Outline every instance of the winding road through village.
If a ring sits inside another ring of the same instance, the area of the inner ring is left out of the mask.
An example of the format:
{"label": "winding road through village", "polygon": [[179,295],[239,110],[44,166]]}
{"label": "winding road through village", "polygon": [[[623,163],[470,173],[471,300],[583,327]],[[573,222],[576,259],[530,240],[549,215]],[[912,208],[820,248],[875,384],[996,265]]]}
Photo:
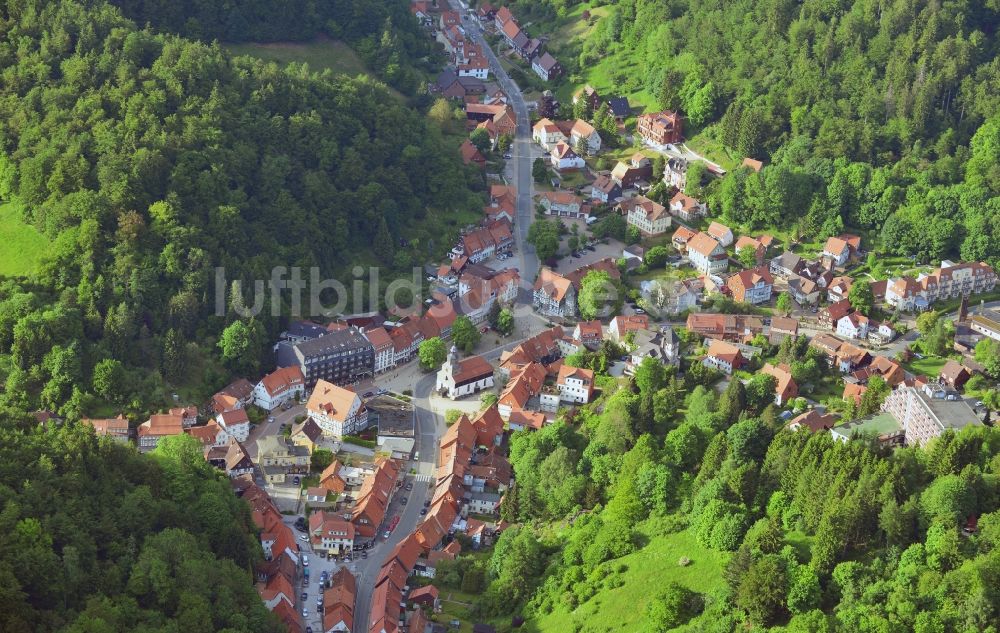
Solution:
{"label": "winding road through village", "polygon": [[[410,463],[416,474],[406,474],[405,481],[413,484],[412,490],[400,489],[387,516],[400,515],[399,524],[387,539],[376,538],[379,542],[366,558],[360,558],[353,563],[357,582],[357,596],[355,608],[355,633],[368,633],[373,592],[380,568],[389,552],[419,524],[424,501],[430,498],[433,490],[439,440],[447,428],[442,416],[435,411],[431,403],[436,378],[435,374],[423,374],[414,362],[401,372],[400,378],[410,377],[415,411],[415,449],[420,459]],[[483,48],[490,61],[492,71],[509,99],[517,118],[517,129],[508,164],[508,176],[517,190],[517,216],[515,224],[516,259],[521,280],[521,291],[516,311],[519,333],[523,338],[510,341],[481,355],[489,362],[496,362],[504,350],[510,349],[544,328],[544,320],[531,311],[530,290],[539,269],[539,263],[533,247],[527,243],[528,230],[534,214],[532,199],[532,163],[531,130],[528,109],[520,89],[511,79],[486,41],[467,7],[452,5],[461,13],[466,30]],[[401,504],[399,498],[405,495],[407,503]]]}

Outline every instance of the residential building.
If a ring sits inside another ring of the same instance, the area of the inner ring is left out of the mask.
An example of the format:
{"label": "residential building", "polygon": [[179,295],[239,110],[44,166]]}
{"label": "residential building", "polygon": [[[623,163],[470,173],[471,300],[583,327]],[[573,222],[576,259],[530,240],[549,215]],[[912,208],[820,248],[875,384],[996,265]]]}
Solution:
{"label": "residential building", "polygon": [[892,326],[885,322],[878,322],[869,320],[868,339],[877,345],[885,345],[892,341],[895,337],[896,333]]}
{"label": "residential building", "polygon": [[727,286],[732,293],[733,299],[738,302],[754,304],[755,305],[770,302],[773,285],[773,279],[767,267],[760,266],[756,268],[744,270],[728,278]]}
{"label": "residential building", "polygon": [[481,228],[465,234],[461,238],[464,256],[466,256],[471,263],[478,263],[491,258],[496,254],[496,243],[491,232],[486,228]]}
{"label": "residential building", "polygon": [[292,445],[281,435],[266,435],[260,437],[256,440],[257,450],[257,462],[264,474],[265,481],[271,484],[278,483],[284,483],[288,474],[305,474],[309,472],[311,456],[310,451],[304,447]]}
{"label": "residential building", "polygon": [[315,450],[317,443],[321,440],[323,433],[321,428],[312,418],[308,417],[300,423],[293,424],[290,432],[289,439],[293,445],[305,447],[311,453]]}
{"label": "residential building", "polygon": [[300,398],[304,392],[305,386],[305,378],[299,366],[295,365],[287,367],[282,367],[264,376],[254,389],[254,401],[257,406],[267,411],[273,410],[290,400]]}
{"label": "residential building", "polygon": [[627,224],[634,226],[645,236],[652,236],[659,235],[667,231],[671,224],[671,217],[665,207],[643,196],[636,196],[620,203],[619,208],[626,214]]}
{"label": "residential building", "polygon": [[226,431],[227,435],[240,442],[246,442],[249,436],[250,422],[245,409],[237,409],[217,414],[216,421],[219,426]]}
{"label": "residential building", "polygon": [[712,339],[703,364],[707,367],[715,369],[729,375],[735,370],[741,368],[745,360],[739,348],[733,345],[717,339]]}
{"label": "residential building", "polygon": [[[821,256],[830,260],[834,266],[843,266],[851,258],[854,251],[848,240],[852,236],[841,236],[837,237],[830,237],[826,242]],[[860,237],[856,243],[860,244]]]}
{"label": "residential building", "polygon": [[839,276],[832,279],[827,289],[827,300],[832,303],[848,298],[849,292],[853,284],[853,278],[846,276]]}
{"label": "residential building", "polygon": [[776,379],[775,396],[774,401],[777,406],[786,406],[789,402],[797,397],[799,392],[798,387],[791,374],[791,370],[789,366],[785,364],[780,364],[776,367],[770,363],[765,363],[760,372],[772,376]]}
{"label": "residential building", "polygon": [[588,84],[578,90],[573,94],[572,101],[574,105],[582,99],[587,100],[590,110],[595,112],[599,109],[602,102],[602,96],[590,85]]}
{"label": "residential building", "polygon": [[643,330],[636,332],[625,373],[630,375],[634,375],[635,370],[642,362],[647,357],[653,358],[663,365],[678,365],[680,360],[680,340],[671,327],[665,326],[656,331]]}
{"label": "residential building", "polygon": [[971,378],[972,374],[968,368],[955,360],[949,359],[939,372],[938,381],[952,389],[961,390],[966,382]]}
{"label": "residential building", "polygon": [[702,274],[715,275],[725,272],[728,267],[728,257],[722,245],[708,234],[703,232],[699,232],[687,242],[687,255],[693,267]]}
{"label": "residential building", "polygon": [[807,278],[794,274],[787,277],[787,283],[788,291],[792,298],[800,305],[814,305],[819,301],[820,290],[817,283]]}
{"label": "residential building", "polygon": [[457,348],[453,346],[450,351],[447,359],[438,372],[437,376],[436,391],[452,399],[476,393],[494,387],[494,368],[480,356],[473,356],[459,361]]}
{"label": "residential building", "polygon": [[665,164],[663,180],[668,186],[674,187],[681,191],[684,189],[686,180],[686,173],[688,165],[687,159],[676,157],[668,157]]}
{"label": "residential building", "polygon": [[338,386],[321,379],[316,385],[306,405],[307,414],[317,423],[326,435],[339,438],[345,435],[354,435],[368,427],[368,413],[359,395],[351,389]]}
{"label": "residential building", "polygon": [[662,145],[678,143],[683,139],[681,118],[679,113],[667,110],[661,112],[642,114],[637,119],[637,131],[640,137],[646,141],[655,144]]}
{"label": "residential building", "polygon": [[602,203],[609,204],[620,198],[622,193],[620,184],[614,180],[608,173],[600,173],[591,185],[591,198]]}
{"label": "residential building", "polygon": [[836,332],[838,336],[853,339],[865,339],[868,337],[869,325],[869,319],[863,315],[857,312],[852,312],[838,319],[836,326]]}
{"label": "residential building", "polygon": [[619,123],[622,122],[631,115],[632,110],[627,97],[623,96],[615,96],[607,99],[606,103],[608,104],[610,113],[612,114]]}
{"label": "residential building", "polygon": [[693,313],[688,315],[686,323],[686,329],[708,338],[741,342],[751,339],[764,331],[764,324],[762,318],[751,315],[733,315],[698,313]]}
{"label": "residential building", "polygon": [[138,448],[142,452],[147,452],[155,449],[161,438],[182,434],[184,430],[183,419],[182,415],[173,413],[165,414],[152,414],[149,419],[138,426],[137,431]]}
{"label": "residential building", "polygon": [[623,191],[630,188],[637,186],[651,178],[652,172],[652,168],[650,160],[639,152],[628,162],[619,161],[612,170],[610,175],[611,179],[619,185]]}
{"label": "residential building", "polygon": [[[354,630],[354,612],[356,601],[356,579],[347,567],[340,567],[337,572],[333,574],[330,580],[330,587],[323,592],[323,606],[322,633],[349,633]],[[414,627],[408,630],[418,633]]]}
{"label": "residential building", "polygon": [[892,415],[904,431],[906,444],[911,446],[924,444],[948,430],[958,431],[966,426],[982,424],[975,412],[964,399],[957,396],[953,399],[932,397],[920,388],[904,386],[897,388],[887,396],[882,406],[882,410]]}
{"label": "residential building", "polygon": [[549,53],[545,52],[534,59],[531,65],[533,71],[544,81],[550,81],[561,75],[563,71],[562,67],[556,59]]}
{"label": "residential building", "polygon": [[599,346],[603,339],[603,329],[601,321],[597,320],[581,321],[574,327],[572,337],[580,342],[587,347],[593,349]]}
{"label": "residential building", "polygon": [[374,538],[380,525],[384,519],[399,473],[399,465],[394,460],[385,458],[378,458],[375,469],[364,481],[357,495],[357,500],[353,509],[351,521],[354,525],[357,538],[370,540]]}
{"label": "residential building", "polygon": [[362,331],[363,336],[367,339],[372,346],[374,355],[374,373],[378,374],[386,371],[394,366],[394,352],[392,340],[388,333],[383,326],[367,329]]}
{"label": "residential building", "polygon": [[533,307],[543,314],[557,317],[572,316],[576,314],[576,291],[570,280],[544,266],[540,271],[534,285],[533,292]]}
{"label": "residential building", "polygon": [[749,249],[754,252],[756,265],[760,266],[763,262],[767,250],[764,244],[760,241],[750,236],[740,236],[736,241],[734,248],[734,252],[738,257],[744,249]]}
{"label": "residential building", "polygon": [[568,139],[559,126],[551,120],[547,118],[541,118],[532,128],[532,140],[547,151],[551,151],[557,143],[566,143]]}
{"label": "residential building", "polygon": [[787,317],[772,317],[769,334],[769,342],[773,345],[779,345],[783,339],[789,336],[794,338],[798,336],[798,319]]}
{"label": "residential building", "polygon": [[640,282],[640,293],[659,313],[674,314],[679,314],[685,311],[696,309],[704,287],[703,282],[696,278],[682,280],[655,280]]}
{"label": "residential building", "polygon": [[694,221],[701,217],[707,216],[707,205],[692,197],[678,191],[671,199],[669,206],[670,212],[678,217],[682,220],[688,222]]}
{"label": "residential building", "polygon": [[332,332],[321,337],[292,345],[285,343],[278,343],[276,355],[279,367],[298,366],[305,378],[306,387],[314,385],[320,380],[344,384],[356,382],[364,377],[370,377],[374,371],[374,350],[371,343],[354,326]]}
{"label": "residential building", "polygon": [[577,155],[571,146],[565,143],[557,143],[550,152],[550,161],[554,169],[558,171],[563,171],[581,169],[585,166],[585,162],[583,158]]}
{"label": "residential building", "polygon": [[608,333],[610,338],[617,342],[622,342],[630,332],[637,332],[649,329],[649,317],[646,315],[639,315],[623,316],[619,315],[614,317],[609,324]]}
{"label": "residential building", "polygon": [[240,408],[248,404],[252,401],[254,385],[245,379],[241,378],[231,383],[221,391],[213,395],[212,400],[212,410],[216,413],[236,408]]}
{"label": "residential building", "polygon": [[741,167],[747,168],[756,173],[760,172],[763,166],[762,162],[758,160],[747,157],[741,162]]}
{"label": "residential building", "polygon": [[909,277],[903,277],[890,281],[886,290],[886,303],[903,311],[923,310],[936,301],[990,292],[996,287],[997,277],[992,267],[983,262],[957,263],[944,260],[938,269],[928,274],[922,274],[916,279]]}
{"label": "residential building", "polygon": [[474,165],[481,169],[485,169],[486,163],[486,158],[474,144],[467,139],[460,145],[459,150],[462,160],[465,165]]}
{"label": "residential building", "polygon": [[804,265],[803,259],[798,255],[789,251],[785,251],[780,255],[771,260],[770,265],[770,270],[772,274],[785,278],[787,278],[800,273]]}
{"label": "residential building", "polygon": [[309,517],[309,537],[312,550],[330,555],[342,555],[352,551],[355,538],[355,526],[350,522],[345,520],[336,514],[322,511],[314,511]]}
{"label": "residential building", "polygon": [[571,192],[571,191],[560,190],[556,191],[539,193],[539,203],[545,210],[546,214],[552,216],[561,217],[578,218],[585,217],[589,214],[582,211],[582,199]]}
{"label": "residential building", "polygon": [[836,414],[821,414],[816,409],[811,409],[791,419],[787,426],[788,430],[792,431],[796,431],[800,428],[804,428],[814,433],[828,430],[834,427],[839,418]]}
{"label": "residential building", "polygon": [[730,228],[718,222],[714,221],[710,223],[710,224],[706,232],[724,247],[727,247],[733,243],[734,236]]}
{"label": "residential building", "polygon": [[830,304],[819,311],[818,317],[819,325],[828,329],[835,330],[843,317],[853,312],[853,307],[847,298],[836,303]]}
{"label": "residential building", "polygon": [[82,419],[81,423],[92,427],[98,436],[106,436],[120,442],[128,442],[130,433],[129,428],[129,422],[121,413],[117,417],[108,419]]}
{"label": "residential building", "polygon": [[582,119],[576,119],[572,124],[569,135],[569,142],[573,148],[578,148],[582,144],[586,146],[588,154],[596,154],[601,148],[602,142],[599,132],[589,123]]}
{"label": "residential building", "polygon": [[682,253],[686,251],[688,242],[698,233],[684,226],[678,226],[677,230],[673,233],[671,242],[678,251]]}
{"label": "residential building", "polygon": [[589,403],[593,395],[594,387],[594,374],[592,370],[572,367],[567,365],[562,365],[559,370],[556,385],[559,391],[561,401],[582,404]]}

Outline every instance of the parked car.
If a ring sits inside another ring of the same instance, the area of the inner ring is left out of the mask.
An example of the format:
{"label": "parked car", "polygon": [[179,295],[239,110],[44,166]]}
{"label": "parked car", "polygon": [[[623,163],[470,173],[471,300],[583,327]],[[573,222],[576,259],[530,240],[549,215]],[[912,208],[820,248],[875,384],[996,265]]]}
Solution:
{"label": "parked car", "polygon": [[295,476],[294,475],[293,480],[294,485],[299,485],[301,484],[301,480],[300,476]]}
{"label": "parked car", "polygon": [[308,555],[304,554],[303,553],[302,560],[303,567],[308,567],[309,565],[309,559]]}
{"label": "parked car", "polygon": [[383,533],[383,538],[387,540],[390,536],[391,532],[387,530]]}
{"label": "parked car", "polygon": [[308,594],[305,592],[303,592],[300,597],[302,601],[306,601],[308,598]]}
{"label": "parked car", "polygon": [[306,542],[308,542],[309,538],[307,534],[300,534],[299,537],[300,540]]}
{"label": "parked car", "polygon": [[363,393],[363,397],[368,398],[372,397],[375,395],[374,392],[370,391]]}
{"label": "parked car", "polygon": [[420,515],[423,516],[427,514],[427,508],[422,508],[420,511]]}
{"label": "parked car", "polygon": [[269,416],[267,420],[269,424],[270,423],[272,423],[276,420],[275,419],[273,416]]}
{"label": "parked car", "polygon": [[308,618],[309,617],[309,613],[307,608],[305,607],[303,607],[302,611],[302,615],[304,618]]}
{"label": "parked car", "polygon": [[362,557],[363,559],[367,559],[368,558],[368,554],[367,550],[363,550],[362,553]]}

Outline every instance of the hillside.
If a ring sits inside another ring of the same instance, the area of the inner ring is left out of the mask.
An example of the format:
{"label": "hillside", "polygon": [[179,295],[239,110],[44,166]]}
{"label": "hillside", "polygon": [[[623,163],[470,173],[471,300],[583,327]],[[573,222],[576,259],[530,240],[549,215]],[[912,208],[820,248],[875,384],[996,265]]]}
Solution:
{"label": "hillside", "polygon": [[[746,156],[763,160],[767,167],[758,175],[735,169],[724,180],[691,187],[731,224],[753,230],[768,229],[794,239],[803,235],[827,237],[849,228],[888,253],[915,257],[925,262],[946,258],[1000,262],[1000,75],[997,7],[988,3],[915,1],[887,5],[870,0],[841,3],[815,1],[755,3],[743,0],[721,4],[704,0],[623,0],[607,3],[520,0],[510,3],[521,21],[548,35],[570,78],[560,94],[565,104],[573,90],[589,82],[605,94],[626,94],[640,111],[663,108],[680,110],[689,147],[732,169]],[[585,21],[584,6],[593,11]]]}
{"label": "hillside", "polygon": [[5,536],[0,542],[0,629],[6,633],[110,631],[228,631],[244,633],[279,633],[283,628],[264,606],[252,585],[250,566],[262,556],[247,505],[233,495],[228,482],[207,465],[195,440],[183,435],[163,442],[152,457],[138,455],[134,449],[94,435],[93,430],[78,425],[21,431],[16,420],[5,416],[0,422],[0,526]]}
{"label": "hillside", "polygon": [[[0,246],[0,263],[28,277],[4,282],[0,300],[0,367],[7,368],[1,404],[27,410],[47,408],[73,418],[105,402],[138,417],[157,404],[158,396],[202,376],[189,368],[214,365],[221,354],[214,343],[235,314],[215,315],[215,267],[224,267],[227,280],[269,279],[273,266],[317,267],[318,278],[334,277],[350,282],[350,265],[381,266],[380,287],[444,250],[481,202],[473,192],[483,180],[462,165],[455,148],[423,114],[390,97],[385,85],[364,75],[355,78],[305,72],[301,66],[281,67],[245,57],[234,58],[218,46],[139,29],[107,3],[66,0],[40,3],[38,11],[23,11],[21,3],[11,0],[0,11],[0,201],[16,201],[21,221],[50,244],[34,263],[10,250],[33,239],[29,229]],[[255,341],[230,358],[229,370],[255,371],[265,342],[281,328],[280,319],[264,314],[247,326]],[[115,364],[113,374],[122,376],[113,392],[93,387],[93,367],[104,358]],[[197,384],[203,396],[224,384],[229,376],[215,371]]]}
{"label": "hillside", "polygon": [[[464,560],[439,572],[436,584],[481,596],[472,612],[506,631],[513,618],[524,618],[523,631],[571,633],[770,630],[817,633],[839,631],[985,631],[1000,626],[1000,584],[1000,433],[994,428],[970,425],[958,433],[948,431],[924,447],[880,449],[875,441],[838,442],[827,433],[785,431],[770,401],[774,386],[765,380],[732,381],[721,396],[697,384],[698,377],[678,381],[654,359],[645,360],[631,379],[575,414],[572,425],[559,421],[538,431],[517,431],[510,443],[516,486],[504,496],[500,517],[510,522],[487,559]],[[979,518],[975,531],[964,531],[970,517]]]}

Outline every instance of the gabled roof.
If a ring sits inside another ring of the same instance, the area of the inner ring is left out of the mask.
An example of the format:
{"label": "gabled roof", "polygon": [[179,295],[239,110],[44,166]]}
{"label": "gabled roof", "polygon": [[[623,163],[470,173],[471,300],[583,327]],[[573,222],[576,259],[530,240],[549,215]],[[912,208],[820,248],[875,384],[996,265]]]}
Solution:
{"label": "gabled roof", "polygon": [[717,249],[721,250],[720,243],[708,234],[703,232],[699,232],[687,242],[687,247],[688,251],[692,251],[707,257],[711,256]]}
{"label": "gabled roof", "polygon": [[717,339],[712,339],[709,348],[707,352],[707,356],[717,358],[731,364],[741,357],[741,353],[738,347]]}
{"label": "gabled roof", "polygon": [[722,240],[728,237],[731,237],[731,229],[728,227],[718,222],[714,221],[710,223],[706,233],[719,240]]}
{"label": "gabled roof", "polygon": [[558,61],[553,56],[547,52],[546,52],[534,61],[535,63],[546,72],[550,72],[558,65]]}
{"label": "gabled roof", "polygon": [[342,422],[346,421],[353,405],[360,399],[356,393],[350,389],[336,385],[327,381],[319,379],[307,404],[307,410],[320,412],[330,418]]}
{"label": "gabled roof", "polygon": [[534,285],[534,290],[542,292],[556,302],[562,302],[571,287],[571,283],[568,279],[544,266],[539,272],[538,277]]}

